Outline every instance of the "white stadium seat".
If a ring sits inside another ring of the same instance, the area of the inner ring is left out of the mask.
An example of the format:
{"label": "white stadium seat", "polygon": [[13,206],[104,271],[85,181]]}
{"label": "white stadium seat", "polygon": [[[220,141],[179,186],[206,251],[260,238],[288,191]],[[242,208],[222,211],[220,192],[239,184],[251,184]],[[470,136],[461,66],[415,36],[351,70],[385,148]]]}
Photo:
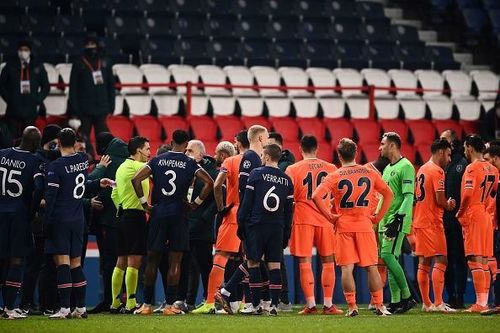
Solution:
{"label": "white stadium seat", "polygon": [[319,100],[319,104],[320,104],[323,110],[323,114],[325,118],[340,118],[344,117],[345,113],[345,100],[342,98],[320,98]]}
{"label": "white stadium seat", "polygon": [[[129,64],[117,64],[113,66],[113,73],[117,76],[120,83],[130,83],[143,84],[143,73],[137,66]],[[141,87],[124,87],[119,91],[123,94],[140,94],[146,91]]]}
{"label": "white stadium seat", "polygon": [[4,116],[5,115],[7,106],[5,101],[0,96],[0,116]]}
{"label": "white stadium seat", "polygon": [[[189,82],[194,83],[198,83],[199,80],[198,73],[192,66],[188,65],[179,65],[175,64],[173,65],[169,65],[168,68],[170,70],[175,83],[185,83]],[[177,92],[181,94],[186,94],[186,87],[184,86],[177,87]],[[192,94],[201,94],[201,90],[196,87],[192,87]]]}
{"label": "white stadium seat", "polygon": [[379,119],[394,119],[398,118],[400,105],[398,100],[394,99],[376,98],[374,102],[375,104],[375,108]]}
{"label": "white stadium seat", "polygon": [[[362,69],[361,73],[364,79],[368,85],[372,85],[382,87],[391,87],[391,79],[389,75],[383,70],[379,69]],[[375,96],[377,97],[390,96],[390,92],[386,90],[375,90]]]}
{"label": "white stadium seat", "polygon": [[[196,69],[200,76],[202,82],[208,84],[226,84],[226,75],[224,71],[220,67],[213,65],[200,65],[196,67]],[[223,88],[211,87],[205,87],[204,90],[205,94],[212,96],[216,95],[219,96],[227,96],[231,94],[227,89]]]}
{"label": "white stadium seat", "polygon": [[428,89],[441,90],[439,91],[423,91],[423,97],[426,98],[442,97],[443,95],[444,83],[444,79],[439,72],[431,70],[418,70],[414,72],[419,81],[422,88],[424,89]]}
{"label": "white stadium seat", "polygon": [[46,97],[46,98],[43,103],[45,107],[47,116],[61,116],[66,114],[67,106],[67,96],[64,94],[51,94]]}
{"label": "white stadium seat", "polygon": [[260,116],[263,114],[264,108],[264,100],[259,97],[241,96],[237,98],[237,101],[240,107],[242,116],[251,117]]}
{"label": "white stadium seat", "polygon": [[455,100],[454,102],[460,116],[460,120],[473,121],[479,120],[481,113],[481,104],[479,101],[473,100]]}
{"label": "white stadium seat", "polygon": [[[171,73],[167,68],[162,65],[156,64],[144,64],[140,66],[140,69],[143,73],[145,78],[148,83],[170,83]],[[167,87],[149,87],[147,91],[151,94],[160,94],[158,93],[166,94],[170,94],[174,92],[171,88]]]}
{"label": "white stadium seat", "polygon": [[[286,86],[308,86],[309,78],[307,74],[302,68],[294,67],[282,67],[278,69],[278,70]],[[287,93],[290,96],[311,96],[311,93],[306,90],[288,90]]]}
{"label": "white stadium seat", "polygon": [[499,88],[499,77],[491,71],[482,70],[480,71],[471,71],[470,74],[479,91],[479,95],[478,98],[482,100],[495,100],[497,96],[496,92]]}
{"label": "white stadium seat", "polygon": [[125,101],[128,106],[130,115],[135,116],[149,115],[151,112],[151,105],[152,99],[150,95],[124,95]]}
{"label": "white stadium seat", "polygon": [[[47,63],[43,63],[44,67],[47,73],[49,83],[52,84],[57,84],[59,81],[59,73],[55,67],[51,64]],[[59,93],[62,91],[55,86],[51,86],[50,89],[50,93]]]}
{"label": "white stadium seat", "polygon": [[[363,86],[363,78],[360,73],[356,70],[352,69],[337,68],[332,71],[336,77],[338,81],[340,86],[351,87],[357,87]],[[362,90],[342,90],[341,92],[342,96],[348,97],[349,96],[362,94]]]}
{"label": "white stadium seat", "polygon": [[346,103],[349,108],[350,112],[351,118],[360,119],[365,119],[369,118],[369,102],[368,98],[358,97],[349,97],[346,99]]}
{"label": "white stadium seat", "polygon": [[235,110],[235,103],[236,101],[234,97],[230,96],[210,96],[210,102],[213,108],[213,114],[217,116],[224,116],[233,115]]}
{"label": "white stadium seat", "polygon": [[[306,69],[306,72],[309,76],[312,82],[313,86],[320,87],[334,87],[336,84],[336,77],[330,69],[324,68],[311,67],[311,68]],[[323,96],[337,96],[340,94],[332,90],[331,91],[327,90],[317,90],[313,93],[318,97]]]}
{"label": "white stadium seat", "polygon": [[303,118],[309,118],[316,117],[318,113],[318,107],[319,107],[317,99],[313,97],[295,97],[292,99],[292,103],[296,111],[296,116]]}
{"label": "white stadium seat", "polygon": [[[208,106],[209,100],[207,96],[199,95],[193,95],[191,101],[191,115],[194,116],[199,116],[206,115],[208,110]],[[184,95],[184,102],[186,98]]]}
{"label": "white stadium seat", "polygon": [[117,94],[115,97],[115,108],[113,112],[113,115],[121,115],[123,114],[124,104],[124,97],[123,95]]}
{"label": "white stadium seat", "polygon": [[[253,74],[247,67],[241,66],[227,66],[223,68],[223,69],[229,79],[230,83],[234,85],[254,85],[254,78]],[[233,88],[232,91],[234,96],[257,96],[258,94],[256,90],[247,88]]]}
{"label": "white stadium seat", "polygon": [[[266,66],[254,66],[250,68],[250,69],[254,76],[258,85],[263,86],[280,86],[281,78],[277,70],[274,68]],[[280,90],[274,89],[259,89],[260,95],[263,96],[283,96],[286,94]]]}
{"label": "white stadium seat", "polygon": [[403,110],[405,115],[405,119],[412,120],[424,119],[425,117],[426,110],[426,106],[425,102],[419,99],[400,99],[399,102]]}
{"label": "white stadium seat", "polygon": [[[406,70],[402,70],[395,69],[387,71],[392,80],[394,86],[401,88],[405,88],[416,89],[418,82],[416,77],[413,72]],[[415,91],[404,91],[398,90],[400,91],[396,91],[396,96],[399,98],[413,98],[418,97]]]}
{"label": "white stadium seat", "polygon": [[453,110],[453,104],[451,100],[447,98],[441,99],[428,99],[426,102],[430,110],[432,117],[432,119],[437,120],[446,120],[451,118]]}
{"label": "white stadium seat", "polygon": [[[70,80],[70,76],[71,72],[72,64],[68,63],[63,63],[61,64],[57,64],[55,67],[62,79],[64,84],[69,84]],[[69,87],[65,87],[64,91],[68,93]]]}
{"label": "white stadium seat", "polygon": [[269,112],[269,116],[272,117],[284,117],[289,116],[290,112],[290,105],[291,107],[290,100],[286,97],[269,97],[265,99],[265,103]]}
{"label": "white stadium seat", "polygon": [[442,73],[451,91],[451,97],[454,99],[470,99],[474,98],[471,95],[472,81],[471,77],[464,72],[459,70],[447,70]]}
{"label": "white stadium seat", "polygon": [[156,94],[152,96],[152,97],[156,105],[158,110],[158,114],[162,116],[168,116],[175,115],[179,113],[179,107],[180,97],[177,95],[160,94]]}

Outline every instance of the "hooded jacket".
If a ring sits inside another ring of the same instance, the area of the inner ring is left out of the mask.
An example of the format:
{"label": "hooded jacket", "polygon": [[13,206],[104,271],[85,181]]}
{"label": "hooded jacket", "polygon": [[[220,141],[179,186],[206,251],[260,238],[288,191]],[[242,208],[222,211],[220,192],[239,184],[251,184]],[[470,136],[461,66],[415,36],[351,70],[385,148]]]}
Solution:
{"label": "hooded jacket", "polygon": [[463,149],[460,145],[460,143],[454,143],[453,146],[456,147],[452,152],[451,161],[448,165],[445,170],[445,190],[446,198],[451,197],[456,200],[457,205],[453,211],[444,211],[443,221],[445,228],[450,224],[454,222],[458,224],[458,221],[455,216],[457,212],[460,207],[461,197],[461,185],[462,177],[468,164],[468,163],[463,153]]}
{"label": "hooded jacket", "polygon": [[291,151],[285,149],[285,150],[282,151],[282,154],[278,164],[279,169],[284,172],[286,171],[287,167],[295,163],[295,158]]}

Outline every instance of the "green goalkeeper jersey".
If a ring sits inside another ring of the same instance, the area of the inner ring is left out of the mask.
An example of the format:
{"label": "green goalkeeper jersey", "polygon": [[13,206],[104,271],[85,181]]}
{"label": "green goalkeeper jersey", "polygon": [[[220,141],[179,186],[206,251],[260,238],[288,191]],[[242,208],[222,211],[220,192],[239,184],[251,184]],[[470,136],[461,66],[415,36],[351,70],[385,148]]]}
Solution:
{"label": "green goalkeeper jersey", "polygon": [[[415,175],[415,170],[411,162],[407,158],[402,158],[394,164],[390,164],[384,169],[383,176],[384,181],[389,185],[394,195],[393,200],[388,211],[379,224],[379,232],[385,231],[385,225],[393,221],[394,215],[398,212],[405,215],[402,230],[403,233],[409,234],[411,229]],[[407,205],[406,211],[401,211],[401,206],[405,198],[405,194],[411,194],[411,204]]]}

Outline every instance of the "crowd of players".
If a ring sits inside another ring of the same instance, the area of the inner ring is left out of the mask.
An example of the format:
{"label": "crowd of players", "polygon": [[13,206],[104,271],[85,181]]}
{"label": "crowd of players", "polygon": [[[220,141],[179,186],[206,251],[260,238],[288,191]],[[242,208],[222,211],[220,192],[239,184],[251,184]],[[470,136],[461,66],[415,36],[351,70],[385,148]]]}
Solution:
{"label": "crowd of players", "polygon": [[[486,145],[478,135],[467,135],[463,145],[468,163],[461,181],[459,198],[445,195],[445,169],[450,162],[454,141],[445,133],[431,145],[432,158],[417,170],[401,153],[401,137],[395,132],[384,133],[381,141],[379,159],[365,165],[357,164],[357,144],[349,138],[341,139],[336,148],[341,168],[317,158],[319,146],[315,137],[307,135],[301,139],[300,149],[303,159],[296,163],[283,163],[284,155],[277,134],[270,135],[265,127],[255,125],[235,135],[235,143],[224,141],[218,145],[210,168],[201,163],[205,151],[202,141],[190,140],[188,132],[178,130],[173,133],[171,145],[162,146],[152,159],[148,138],[134,137],[127,143],[128,157],[115,166],[115,172],[107,179],[101,169],[114,162],[105,155],[93,172],[75,131],[69,128],[58,130],[49,147],[37,127],[25,127],[19,146],[0,150],[0,283],[4,301],[3,318],[24,319],[28,314],[17,307],[17,297],[22,287],[24,262],[33,244],[32,219],[41,217],[43,250],[53,268],[57,287],[46,292],[57,295],[58,310],[48,316],[53,319],[88,318],[85,305],[86,281],[82,267],[86,247],[85,200],[90,200],[91,211],[103,205],[92,194],[106,188],[116,209],[118,220],[117,260],[108,287],[112,294],[111,313],[146,315],[161,311],[164,315],[226,313],[278,315],[279,311],[292,311],[287,293],[283,252],[286,247],[299,261],[300,281],[306,304],[299,313],[303,315],[320,313],[316,304],[312,259],[314,246],[322,262],[323,315],[339,315],[345,313],[333,303],[336,264],[342,271],[342,287],[347,304],[345,316],[359,315],[353,271],[356,265],[367,270],[371,300],[369,308],[379,316],[406,313],[416,305],[399,259],[405,239],[410,240],[418,260],[417,280],[424,311],[452,313],[458,311],[442,300],[448,254],[442,214],[459,207],[456,216],[462,227],[465,253],[472,276],[477,301],[464,311],[485,314],[500,313],[500,307],[488,307],[491,280],[495,281],[498,272],[494,252],[500,160],[500,146],[495,142]],[[196,309],[189,308],[179,296],[179,284],[185,283],[183,259],[188,252],[195,262],[208,255],[212,268],[194,275],[196,280],[202,275],[205,302]],[[204,222],[197,227],[217,230],[212,259],[212,242],[191,242],[189,217],[194,215]],[[153,309],[156,276],[159,268],[164,280],[165,303],[157,310]],[[391,296],[389,305],[384,307],[383,288],[388,279]],[[144,275],[142,301],[135,298],[142,271]],[[434,302],[429,296],[431,280]]]}

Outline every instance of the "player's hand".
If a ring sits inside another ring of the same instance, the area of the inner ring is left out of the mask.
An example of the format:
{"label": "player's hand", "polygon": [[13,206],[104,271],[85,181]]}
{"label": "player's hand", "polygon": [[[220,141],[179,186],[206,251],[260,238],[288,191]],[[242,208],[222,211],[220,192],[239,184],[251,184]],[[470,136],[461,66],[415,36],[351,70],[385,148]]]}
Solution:
{"label": "player's hand", "polygon": [[104,207],[101,201],[99,201],[97,196],[91,199],[91,208],[97,211],[101,211]]}
{"label": "player's hand", "polygon": [[377,216],[378,215],[372,215],[371,214],[370,219],[373,225],[377,225],[380,222]]}
{"label": "player's hand", "polygon": [[185,201],[186,206],[192,211],[196,210],[199,206],[199,205],[194,202],[189,202]]}
{"label": "player's hand", "polygon": [[116,187],[116,182],[108,178],[102,178],[100,181],[100,186],[101,188],[112,187]]}
{"label": "player's hand", "polygon": [[143,209],[147,212],[145,213],[151,214],[151,212],[153,208],[150,204],[146,202],[147,203],[142,204]]}
{"label": "player's hand", "polygon": [[46,203],[45,199],[41,199],[39,206],[41,208],[45,207]]}
{"label": "player's hand", "polygon": [[387,239],[391,240],[394,239],[397,235],[403,223],[404,215],[396,214],[395,213],[393,221],[386,225],[386,232],[385,230],[384,235]]}
{"label": "player's hand", "polygon": [[237,237],[241,240],[243,241],[245,238],[244,226],[243,226],[239,224],[238,223],[237,233]]}
{"label": "player's hand", "polygon": [[106,155],[102,156],[100,161],[99,164],[100,165],[104,167],[108,167],[112,162],[112,161],[109,155]]}
{"label": "player's hand", "polygon": [[224,207],[223,208],[223,209],[218,211],[217,213],[219,218],[221,218],[225,217],[230,210],[231,210],[234,205],[234,203],[231,203],[231,204]]}
{"label": "player's hand", "polygon": [[455,199],[454,199],[450,197],[449,199],[448,197],[447,204],[447,209],[448,211],[452,211],[456,207],[456,203]]}

